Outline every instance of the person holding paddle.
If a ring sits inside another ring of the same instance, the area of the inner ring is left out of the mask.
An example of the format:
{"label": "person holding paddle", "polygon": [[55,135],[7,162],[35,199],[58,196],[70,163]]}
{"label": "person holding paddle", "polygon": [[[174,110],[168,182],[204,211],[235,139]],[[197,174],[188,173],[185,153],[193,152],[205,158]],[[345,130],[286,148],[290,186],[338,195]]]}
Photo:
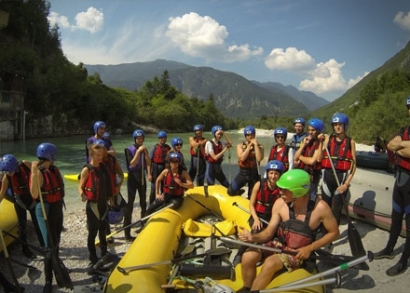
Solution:
{"label": "person holding paddle", "polygon": [[[151,163],[146,146],[143,145],[145,138],[144,130],[138,129],[133,132],[134,144],[128,147],[124,150],[128,172],[127,188],[128,196],[128,208],[132,215],[136,192],[138,191],[141,210],[141,218],[145,217],[147,208],[146,199],[146,189],[147,187],[145,175],[146,170],[147,170],[149,182],[151,179]],[[136,238],[130,235],[131,226],[125,230],[125,232],[127,241],[132,241]],[[124,220],[124,226],[127,227],[131,224],[131,218],[127,217]]]}
{"label": "person holding paddle", "polygon": [[89,146],[90,162],[89,164],[85,165],[81,172],[80,180],[78,188],[79,193],[83,202],[86,202],[87,229],[88,229],[87,245],[89,253],[90,267],[94,266],[98,260],[95,244],[95,239],[98,233],[100,243],[101,255],[102,257],[107,254],[107,241],[106,237],[108,221],[107,220],[109,207],[108,202],[112,199],[115,187],[115,176],[110,176],[110,170],[104,162],[104,158],[106,147],[103,140],[96,140],[93,144]]}
{"label": "person holding paddle", "polygon": [[222,143],[220,139],[224,136],[224,132],[221,126],[217,125],[212,127],[212,131],[213,139],[207,142],[205,146],[205,151],[207,156],[206,179],[207,185],[214,185],[216,179],[221,184],[227,188],[229,187],[229,183],[223,171],[221,166],[223,159],[224,154],[228,149],[232,147],[232,144],[228,142],[225,143],[225,147]]}
{"label": "person holding paddle", "polygon": [[191,158],[191,162],[189,170],[189,175],[194,182],[196,177],[197,180],[197,186],[203,186],[204,184],[206,169],[206,160],[205,145],[208,140],[203,137],[203,126],[200,124],[196,124],[193,129],[195,135],[189,138],[190,150]]}
{"label": "person holding paddle", "polygon": [[46,250],[44,262],[45,285],[43,289],[43,293],[47,293],[52,291],[53,268],[53,258],[58,256],[62,229],[63,225],[63,210],[64,188],[63,179],[59,170],[55,165],[55,161],[57,153],[57,149],[55,145],[50,143],[42,143],[37,147],[36,154],[39,160],[31,163],[31,174],[29,183],[31,196],[37,201],[35,209],[37,219],[41,232]]}
{"label": "person holding paddle", "polygon": [[[403,216],[405,217],[406,229],[406,240],[402,254],[398,262],[386,271],[386,275],[393,276],[406,272],[408,261],[410,254],[410,198],[409,194],[410,186],[410,126],[408,126],[403,128],[388,142],[387,147],[388,150],[396,153],[396,178],[393,190],[392,201],[391,226],[388,241],[384,249],[374,254],[374,259],[381,259],[385,258],[392,259],[395,257],[394,248],[397,242],[402,226]],[[406,106],[408,110],[408,115],[410,115],[410,96],[408,96],[406,102]]]}
{"label": "person holding paddle", "polygon": [[[158,177],[156,181],[156,198],[154,202],[150,205],[147,211],[147,215],[149,215],[172,201],[173,207],[175,209],[182,205],[183,199],[184,194],[186,189],[190,189],[194,187],[194,185],[188,173],[181,164],[182,160],[181,155],[177,152],[171,152],[168,156],[169,164],[166,169],[164,169]],[[160,188],[162,183],[162,189]]]}
{"label": "person holding paddle", "polygon": [[35,256],[29,248],[27,244],[27,212],[29,212],[31,217],[40,246],[44,246],[44,242],[40,231],[35,213],[35,207],[36,203],[31,196],[29,188],[29,182],[31,170],[31,162],[24,160],[18,162],[16,157],[11,154],[7,154],[2,157],[0,164],[0,168],[5,175],[2,180],[0,191],[0,202],[3,200],[8,189],[12,191],[14,199],[14,206],[18,220],[18,225],[19,235],[22,245],[22,251],[25,256],[29,258],[35,258]]}
{"label": "person holding paddle", "polygon": [[[309,194],[310,176],[306,171],[298,169],[293,169],[282,174],[276,185],[280,188],[281,198],[275,201],[272,210],[272,216],[266,229],[254,235],[244,227],[238,235],[241,241],[253,243],[264,243],[264,246],[273,247],[284,250],[282,253],[274,253],[264,250],[250,248],[242,255],[242,278],[244,282],[244,286],[243,291],[250,290],[260,290],[266,288],[276,273],[283,269],[290,271],[297,269],[303,265],[304,260],[308,259],[312,252],[336,239],[339,235],[339,231],[337,223],[329,206],[319,198],[315,200],[311,200]],[[314,232],[323,224],[328,233],[318,240],[315,240]],[[257,263],[264,260],[260,274],[256,276],[256,267]],[[296,254],[288,254],[284,251],[291,251]]]}
{"label": "person holding paddle", "polygon": [[[342,113],[338,113],[332,116],[331,123],[333,130],[333,134],[326,137],[323,146],[323,151],[321,164],[322,168],[322,180],[321,182],[322,198],[331,208],[339,226],[343,207],[347,193],[356,170],[356,144],[353,138],[346,135],[349,123],[348,116]],[[327,248],[330,252],[332,249],[332,245],[331,242]]]}
{"label": "person holding paddle", "polygon": [[264,150],[263,146],[259,144],[256,138],[256,129],[252,126],[246,126],[244,129],[244,135],[246,140],[242,143],[238,144],[236,149],[238,158],[239,172],[233,180],[229,186],[228,190],[228,194],[231,196],[239,195],[243,192],[241,188],[248,184],[248,198],[249,200],[254,184],[260,180],[260,176],[259,165],[264,157]]}

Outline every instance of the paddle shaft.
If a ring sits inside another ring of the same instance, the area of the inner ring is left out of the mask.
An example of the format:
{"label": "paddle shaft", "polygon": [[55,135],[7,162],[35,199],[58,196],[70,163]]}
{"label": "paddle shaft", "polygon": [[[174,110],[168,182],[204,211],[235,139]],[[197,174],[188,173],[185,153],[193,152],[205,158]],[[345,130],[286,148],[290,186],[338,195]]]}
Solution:
{"label": "paddle shaft", "polygon": [[43,255],[45,254],[45,251],[41,248],[31,244],[27,242],[22,240],[18,237],[17,237],[10,233],[6,231],[4,231],[2,232],[6,234],[6,235],[11,237],[17,241],[23,243],[23,244],[28,246],[29,247],[34,249]]}
{"label": "paddle shaft", "polygon": [[0,226],[0,241],[3,248],[3,250],[8,268],[12,277],[14,283],[16,287],[18,293],[22,293],[23,291],[23,290],[18,282],[16,275],[11,263],[11,259],[10,259],[6,243],[5,242],[3,235],[3,232]]}
{"label": "paddle shaft", "polygon": [[139,154],[142,156],[141,161],[141,185],[144,186],[145,184],[145,172],[144,168],[145,158],[145,151],[143,151],[142,154]]}
{"label": "paddle shaft", "polygon": [[[106,236],[107,239],[112,237],[118,233],[139,223],[147,220],[153,216],[163,211],[168,208],[170,208],[175,204],[171,203],[164,207],[154,212],[149,215],[142,218],[137,221],[119,229],[114,231],[110,234]],[[96,240],[95,245],[99,245],[99,240]]]}
{"label": "paddle shaft", "polygon": [[[250,215],[251,215],[251,212],[245,208],[239,205],[235,202],[231,205],[235,206],[244,211]],[[259,217],[258,217],[260,221],[266,224],[269,224],[269,222],[264,219],[263,219]]]}
{"label": "paddle shaft", "polygon": [[189,198],[194,201],[198,204],[204,208],[210,213],[216,217],[217,217],[219,221],[223,221],[224,220],[221,216],[217,214],[205,205],[192,197],[189,195],[185,195]]}

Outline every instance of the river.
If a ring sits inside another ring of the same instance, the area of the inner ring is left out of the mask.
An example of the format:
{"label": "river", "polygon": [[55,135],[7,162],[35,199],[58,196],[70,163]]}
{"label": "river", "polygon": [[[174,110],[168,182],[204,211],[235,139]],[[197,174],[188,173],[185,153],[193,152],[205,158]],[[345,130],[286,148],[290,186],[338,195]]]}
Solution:
{"label": "river", "polygon": [[[36,155],[36,149],[39,144],[43,142],[49,142],[55,144],[58,150],[58,154],[55,163],[59,168],[62,174],[78,174],[81,170],[85,163],[85,136],[70,136],[68,137],[33,139],[22,141],[0,141],[0,156],[9,153],[15,155],[18,160],[37,160]],[[233,178],[238,171],[236,151],[235,145],[244,140],[243,134],[233,131],[228,134],[234,145],[232,149],[230,159],[229,158],[229,153],[226,153],[223,164],[223,169],[228,179]],[[79,184],[65,179],[66,198],[65,199],[68,210],[76,210],[84,207],[84,203],[81,202],[77,189]],[[126,172],[124,149],[133,143],[132,133],[125,135],[110,135],[119,160],[124,172]],[[184,143],[182,150],[188,169],[190,164],[189,145],[189,137],[193,133],[173,133],[168,136],[167,144],[170,144],[172,138],[178,136],[182,138]],[[269,135],[257,136],[259,143],[263,145],[265,149],[265,157],[267,157],[271,146],[274,142],[273,137]],[[146,134],[144,145],[149,149],[156,144],[158,140],[156,134]],[[121,191],[126,200],[126,182],[124,182]],[[209,139],[212,135],[208,132],[203,135]],[[150,184],[148,184],[148,188],[147,195],[150,191]],[[266,163],[265,159],[262,163]]]}

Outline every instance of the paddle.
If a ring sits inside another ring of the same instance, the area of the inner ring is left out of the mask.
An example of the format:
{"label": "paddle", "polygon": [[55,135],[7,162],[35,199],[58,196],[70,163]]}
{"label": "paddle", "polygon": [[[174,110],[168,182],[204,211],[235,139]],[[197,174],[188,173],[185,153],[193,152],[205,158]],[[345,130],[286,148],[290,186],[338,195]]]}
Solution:
{"label": "paddle", "polygon": [[[153,216],[165,210],[174,206],[174,203],[170,203],[164,207],[154,212],[149,215],[142,218],[137,221],[119,229],[114,231],[110,234],[106,236],[107,239],[112,237],[118,233],[122,231],[139,223],[143,222],[147,220]],[[95,245],[99,245],[100,243],[99,239],[95,241]]]}
{"label": "paddle", "polygon": [[210,249],[207,251],[203,253],[197,255],[180,257],[172,260],[168,260],[160,261],[152,263],[139,265],[135,266],[126,267],[124,268],[117,266],[117,270],[123,274],[126,275],[131,271],[143,269],[148,268],[150,268],[154,266],[165,265],[178,263],[186,260],[204,256],[213,255],[211,256],[221,255],[229,253],[231,253],[231,250],[226,248],[217,248],[213,249]]}
{"label": "paddle", "polygon": [[17,241],[26,245],[31,248],[32,248],[40,253],[40,254],[45,255],[45,253],[44,249],[34,245],[22,240],[18,237],[17,237],[10,233],[6,231],[3,231],[6,235],[11,237]]}
{"label": "paddle", "polygon": [[0,226],[0,241],[3,248],[3,250],[8,268],[12,277],[14,283],[18,293],[22,293],[24,291],[23,289],[18,282],[15,272],[12,266],[8,251],[7,246],[4,239],[3,234],[2,228]]}
{"label": "paddle", "polygon": [[196,173],[197,186],[199,186],[199,172],[200,156],[200,145],[201,147],[200,143],[198,143],[197,150],[197,158]]}
{"label": "paddle", "polygon": [[226,133],[224,131],[224,136],[227,142],[230,146],[228,152],[228,174],[229,182],[231,182],[231,154],[232,142]]}
{"label": "paddle", "polygon": [[[245,292],[252,293],[272,293],[277,292],[292,291],[309,287],[317,286],[321,286],[329,284],[334,284],[335,282],[338,289],[341,285],[341,277],[339,272],[336,272],[334,278],[329,278],[314,282],[306,283],[306,282],[298,284],[293,285],[285,286],[269,289],[260,290],[242,291],[245,293]],[[315,278],[316,280],[316,275]]]}
{"label": "paddle", "polygon": [[144,168],[145,158],[145,151],[143,151],[142,154],[139,155],[143,156],[141,158],[141,186],[144,186],[145,184],[145,172]]}
{"label": "paddle", "polygon": [[192,197],[190,195],[186,195],[186,197],[187,197],[194,201],[205,209],[211,214],[215,216],[219,221],[223,221],[224,220],[221,216],[217,214],[205,205]]}
{"label": "paddle", "polygon": [[57,254],[57,248],[56,248],[51,235],[51,231],[48,220],[47,212],[46,212],[42,195],[41,188],[39,183],[39,179],[37,176],[37,183],[39,191],[39,196],[41,208],[49,240],[51,250],[52,260],[52,268],[55,274],[56,279],[58,286],[66,288],[73,289],[73,285],[68,271],[67,269]]}
{"label": "paddle", "polygon": [[[346,201],[342,198],[343,200],[343,204],[346,210],[346,214],[348,222],[348,239],[350,248],[353,256],[359,256],[366,255],[366,252],[363,245],[360,234],[352,222],[348,212],[347,207]],[[338,177],[332,160],[327,146],[325,147],[332,169],[333,175],[339,188],[341,185]]]}
{"label": "paddle", "polygon": [[[296,251],[292,251],[280,249],[279,248],[269,247],[263,245],[250,243],[237,240],[227,237],[223,237],[223,236],[219,238],[221,241],[250,247],[273,252],[278,253],[283,253],[292,255],[296,255],[297,253]],[[333,263],[337,263],[339,265],[340,263],[344,263],[347,261],[351,262],[357,259],[356,257],[347,256],[341,255],[332,255],[332,254],[324,256],[323,255],[319,255],[311,254],[310,258],[318,260],[322,260]],[[369,259],[373,259],[373,255],[370,251],[368,257]]]}

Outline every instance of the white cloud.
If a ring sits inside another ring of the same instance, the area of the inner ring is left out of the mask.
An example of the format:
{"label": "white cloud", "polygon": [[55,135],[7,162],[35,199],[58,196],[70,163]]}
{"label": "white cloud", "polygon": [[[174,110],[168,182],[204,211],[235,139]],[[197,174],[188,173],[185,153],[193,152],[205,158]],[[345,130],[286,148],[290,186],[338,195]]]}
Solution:
{"label": "white cloud", "polygon": [[69,28],[70,26],[70,24],[67,17],[65,16],[59,15],[58,13],[54,12],[50,12],[49,16],[47,18],[51,26],[53,26],[57,23],[60,28]]}
{"label": "white cloud", "polygon": [[308,54],[303,50],[299,50],[293,47],[290,47],[285,50],[282,48],[277,48],[273,49],[269,55],[265,60],[265,65],[270,69],[286,70],[291,71],[309,70],[315,66],[315,60]]}
{"label": "white cloud", "polygon": [[191,56],[203,58],[209,61],[214,60],[225,62],[231,62],[247,60],[252,56],[263,54],[263,49],[259,47],[252,50],[248,44],[240,45],[226,45],[225,40],[229,34],[225,26],[221,25],[209,16],[202,17],[196,13],[192,12],[181,17],[170,17],[168,28],[166,35],[185,53]]}
{"label": "white cloud", "polygon": [[400,11],[401,12],[398,12],[394,19],[394,22],[404,29],[409,30],[410,30],[410,10],[406,15],[404,12]]}
{"label": "white cloud", "polygon": [[104,16],[103,12],[93,7],[89,7],[86,12],[81,12],[76,15],[75,20],[76,18],[76,23],[75,28],[91,31],[89,32],[94,33],[98,31],[102,28],[104,21]]}

